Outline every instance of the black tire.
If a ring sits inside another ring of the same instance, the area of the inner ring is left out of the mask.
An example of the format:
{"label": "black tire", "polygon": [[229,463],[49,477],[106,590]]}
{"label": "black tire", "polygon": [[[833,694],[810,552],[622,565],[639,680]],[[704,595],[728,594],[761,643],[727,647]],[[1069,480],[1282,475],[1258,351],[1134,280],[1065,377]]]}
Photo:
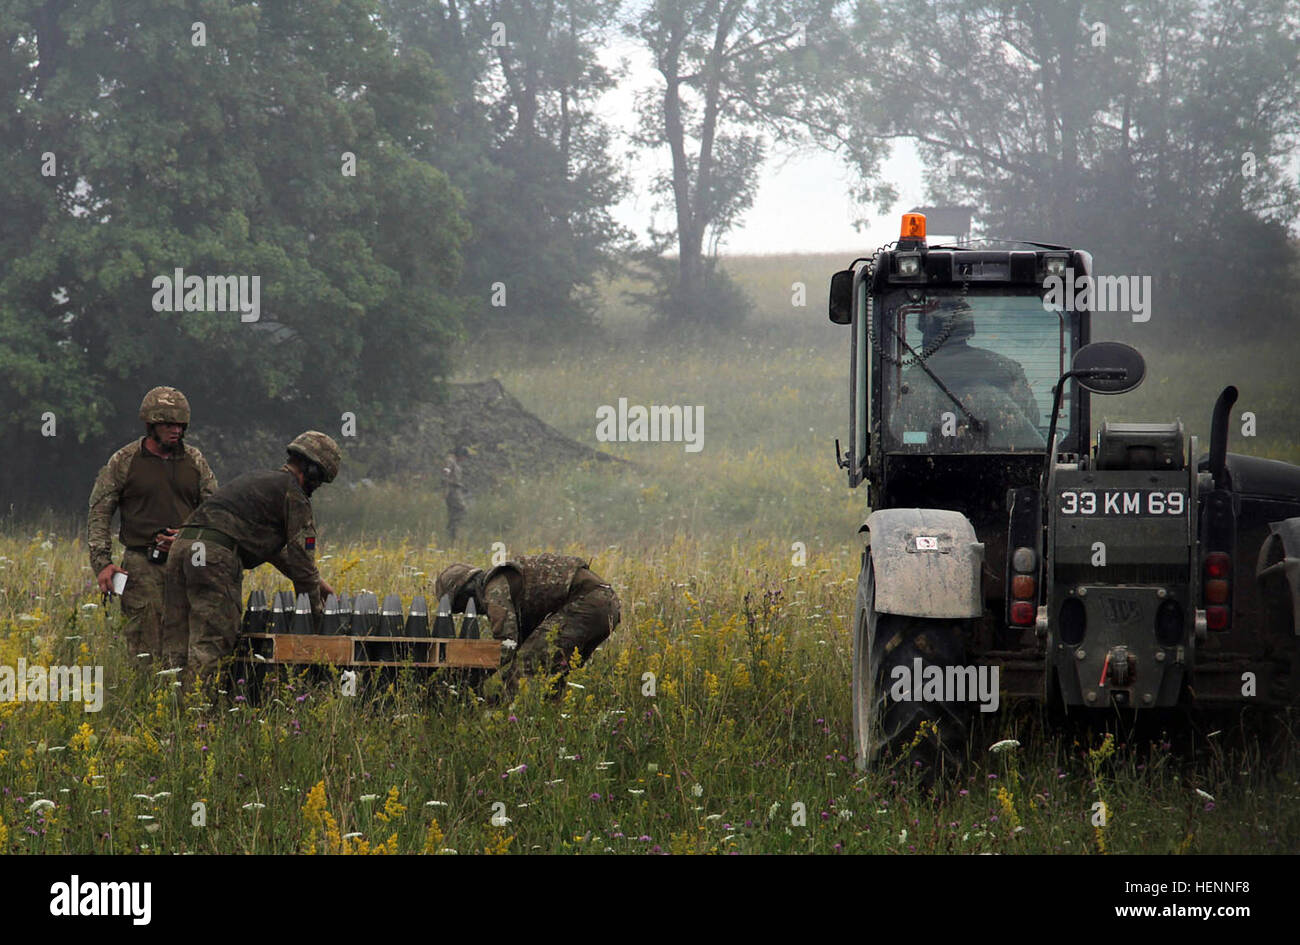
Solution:
{"label": "black tire", "polygon": [[[859,578],[853,633],[853,723],[856,760],[860,768],[903,761],[912,769],[919,760],[919,774],[924,784],[933,784],[935,779],[956,774],[965,763],[972,709],[970,702],[898,701],[889,698],[889,685],[895,666],[903,666],[911,673],[914,658],[920,657],[926,666],[966,665],[966,621],[936,619],[880,613],[874,609],[874,577],[869,553]],[[933,725],[924,738],[917,739],[923,721]]]}

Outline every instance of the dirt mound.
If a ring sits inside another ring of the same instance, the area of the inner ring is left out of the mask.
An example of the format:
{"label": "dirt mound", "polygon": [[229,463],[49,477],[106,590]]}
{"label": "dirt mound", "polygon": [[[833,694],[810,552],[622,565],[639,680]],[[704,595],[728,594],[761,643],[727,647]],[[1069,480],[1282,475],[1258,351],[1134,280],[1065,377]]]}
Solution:
{"label": "dirt mound", "polygon": [[[458,445],[468,446],[472,454],[461,461],[463,481],[472,493],[488,491],[495,482],[508,475],[530,474],[593,462],[627,467],[627,461],[585,446],[554,429],[524,407],[496,378],[482,382],[447,384],[447,403],[418,405],[396,433],[362,421],[356,424],[356,436],[348,436],[338,428],[325,430],[338,439],[344,455],[338,484],[343,487],[365,481],[397,480],[421,483],[432,489],[442,490],[444,458]],[[284,461],[284,446],[300,430],[283,428],[270,419],[235,430],[205,427],[188,440],[201,449],[222,483],[250,470],[277,467]]]}
{"label": "dirt mound", "polygon": [[420,405],[413,414],[412,425],[401,437],[396,437],[369,466],[368,474],[373,478],[415,478],[441,481],[443,462],[448,453],[457,446],[467,446],[472,454],[460,461],[464,481],[471,492],[483,492],[504,476],[593,462],[627,465],[625,461],[579,443],[545,423],[509,394],[497,378],[480,382],[447,385],[448,401],[440,405]]}

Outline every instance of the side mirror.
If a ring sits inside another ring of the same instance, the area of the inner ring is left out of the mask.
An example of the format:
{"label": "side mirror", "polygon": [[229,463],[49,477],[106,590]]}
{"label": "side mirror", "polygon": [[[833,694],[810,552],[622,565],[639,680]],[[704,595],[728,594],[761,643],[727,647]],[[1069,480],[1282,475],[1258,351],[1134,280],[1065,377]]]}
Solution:
{"label": "side mirror", "polygon": [[852,269],[837,271],[831,278],[828,311],[830,321],[837,324],[850,324],[852,320],[853,286],[854,273]]}
{"label": "side mirror", "polygon": [[1103,394],[1119,394],[1135,390],[1145,378],[1145,363],[1143,357],[1135,348],[1119,342],[1103,341],[1082,346],[1075,354],[1069,374],[1073,375],[1081,387],[1092,393]]}

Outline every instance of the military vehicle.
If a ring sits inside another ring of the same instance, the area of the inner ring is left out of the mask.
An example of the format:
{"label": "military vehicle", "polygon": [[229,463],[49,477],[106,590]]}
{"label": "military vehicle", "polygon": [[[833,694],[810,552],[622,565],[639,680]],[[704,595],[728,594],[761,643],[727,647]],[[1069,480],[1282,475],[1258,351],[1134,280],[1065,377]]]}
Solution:
{"label": "military vehicle", "polygon": [[1146,368],[1137,350],[1114,342],[1090,343],[1091,293],[1114,288],[1093,277],[1090,253],[1058,245],[993,241],[980,247],[927,245],[924,215],[908,214],[899,240],[832,276],[829,319],[850,328],[849,428],[846,451],[836,440],[836,458],[853,487],[866,482],[871,513],[859,530],[864,547],[853,615],[853,724],[859,766],[906,751],[932,773],[963,762],[972,713],[997,708],[999,699],[1028,698],[1078,712],[1234,703],[1297,704],[1300,671],[1300,467],[1226,452],[1230,413],[1237,391],[1226,387],[1214,407],[1208,455],[1198,460],[1198,445],[1179,421],[1103,424],[1091,442],[1091,395],[1122,394],[1140,384]]}

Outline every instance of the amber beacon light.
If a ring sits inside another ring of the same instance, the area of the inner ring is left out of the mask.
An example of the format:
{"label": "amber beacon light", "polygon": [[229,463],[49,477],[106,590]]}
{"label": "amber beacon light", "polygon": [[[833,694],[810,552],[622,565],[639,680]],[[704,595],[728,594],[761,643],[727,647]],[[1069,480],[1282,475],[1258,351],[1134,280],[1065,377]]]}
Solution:
{"label": "amber beacon light", "polygon": [[900,236],[900,240],[912,239],[924,241],[926,237],[926,219],[924,214],[916,213],[908,213],[903,215]]}

